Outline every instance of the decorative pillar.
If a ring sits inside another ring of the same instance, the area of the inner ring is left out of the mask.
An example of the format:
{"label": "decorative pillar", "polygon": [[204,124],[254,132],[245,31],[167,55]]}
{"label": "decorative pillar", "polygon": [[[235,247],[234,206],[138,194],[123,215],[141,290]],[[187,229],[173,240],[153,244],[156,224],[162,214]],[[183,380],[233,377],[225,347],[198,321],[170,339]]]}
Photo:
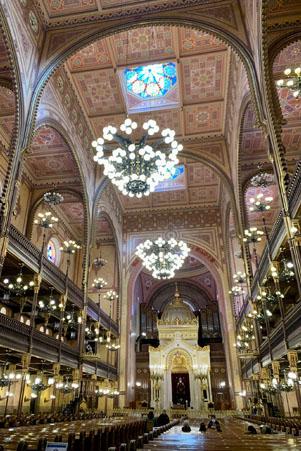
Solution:
{"label": "decorative pillar", "polygon": [[274,377],[277,381],[277,383],[279,382],[280,378],[280,362],[278,361],[272,361],[272,367],[273,379]]}
{"label": "decorative pillar", "polygon": [[53,371],[54,382],[53,386],[53,390],[52,397],[51,396],[52,402],[51,409],[54,413],[56,406],[56,399],[58,392],[56,385],[59,381],[60,369],[60,363],[54,363],[52,367]]}
{"label": "decorative pillar", "polygon": [[21,358],[22,372],[21,384],[19,398],[17,410],[17,417],[21,417],[22,412],[24,397],[26,382],[26,378],[30,363],[31,357],[30,353],[24,353],[26,354],[22,354]]}
{"label": "decorative pillar", "polygon": [[27,149],[15,149],[13,150],[11,159],[9,163],[5,179],[3,186],[2,197],[0,201],[1,206],[0,217],[0,275],[1,277],[4,262],[7,251],[9,229],[12,216],[19,194],[21,183],[23,164],[23,156]]}
{"label": "decorative pillar", "polygon": [[[273,378],[272,385],[275,386],[276,389],[279,384],[280,380],[280,362],[278,361],[272,361],[272,372]],[[285,415],[284,411],[282,398],[281,393],[278,389],[275,394],[277,401],[279,410],[282,416],[283,415],[284,416]]]}
{"label": "decorative pillar", "polygon": [[[262,367],[260,373],[260,379],[264,385],[268,385],[270,381],[270,377],[269,368],[267,367]],[[267,401],[266,396],[264,400],[263,398],[264,412],[265,417],[268,417],[269,415],[268,409],[267,406]]]}
{"label": "decorative pillar", "polygon": [[301,396],[299,387],[298,374],[298,370],[297,366],[298,362],[298,354],[296,350],[289,350],[287,353],[288,362],[289,362],[290,373],[292,373],[288,376],[293,380],[296,396],[299,413],[300,415],[301,411]]}

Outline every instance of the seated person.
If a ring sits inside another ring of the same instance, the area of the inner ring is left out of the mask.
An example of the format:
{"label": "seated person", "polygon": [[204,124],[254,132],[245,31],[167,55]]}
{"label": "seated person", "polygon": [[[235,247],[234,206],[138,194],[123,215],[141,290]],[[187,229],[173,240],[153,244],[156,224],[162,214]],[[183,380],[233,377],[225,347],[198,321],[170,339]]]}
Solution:
{"label": "seated person", "polygon": [[183,424],[182,431],[183,432],[187,433],[190,432],[191,432],[191,428],[190,428],[188,420],[185,420]]}
{"label": "seated person", "polygon": [[154,420],[154,413],[151,409],[151,411],[149,411],[148,416],[148,420]]}
{"label": "seated person", "polygon": [[204,422],[201,422],[200,425],[199,431],[205,433],[206,431],[206,426]]}
{"label": "seated person", "polygon": [[261,425],[260,428],[261,433],[264,434],[273,434],[273,431],[271,427],[265,425]]}
{"label": "seated person", "polygon": [[208,423],[207,428],[209,429],[214,428],[215,430],[216,426],[216,417],[215,415],[211,415],[211,418]]}
{"label": "seated person", "polygon": [[258,433],[257,432],[254,426],[253,425],[249,425],[247,429],[247,433],[250,434],[254,435]]}
{"label": "seated person", "polygon": [[157,420],[157,426],[162,426],[166,425],[170,422],[169,417],[166,412],[166,410],[163,410],[161,414],[159,416]]}
{"label": "seated person", "polygon": [[153,428],[155,423],[154,413],[153,411],[149,411],[149,412],[147,416],[147,432],[148,432],[152,431]]}
{"label": "seated person", "polygon": [[222,432],[220,423],[218,422],[220,421],[216,421],[215,426],[216,424],[216,431],[218,432]]}

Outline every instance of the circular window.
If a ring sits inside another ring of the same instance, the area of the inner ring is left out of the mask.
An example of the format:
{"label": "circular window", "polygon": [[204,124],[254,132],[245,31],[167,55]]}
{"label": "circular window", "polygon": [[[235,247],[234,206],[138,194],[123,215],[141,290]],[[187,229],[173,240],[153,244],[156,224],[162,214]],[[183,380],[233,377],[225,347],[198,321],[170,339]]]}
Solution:
{"label": "circular window", "polygon": [[60,248],[58,240],[54,237],[53,237],[48,241],[47,248],[47,256],[48,260],[55,264],[55,265],[59,265],[60,259]]}

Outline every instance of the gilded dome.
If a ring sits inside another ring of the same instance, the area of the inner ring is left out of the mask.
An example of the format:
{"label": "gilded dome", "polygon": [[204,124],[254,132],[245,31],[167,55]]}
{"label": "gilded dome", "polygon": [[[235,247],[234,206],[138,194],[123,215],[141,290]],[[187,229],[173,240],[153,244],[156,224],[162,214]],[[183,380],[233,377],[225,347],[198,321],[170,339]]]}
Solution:
{"label": "gilded dome", "polygon": [[197,321],[195,316],[189,307],[189,306],[184,303],[181,297],[177,286],[176,291],[173,299],[165,308],[162,315],[160,322],[162,324],[191,324]]}

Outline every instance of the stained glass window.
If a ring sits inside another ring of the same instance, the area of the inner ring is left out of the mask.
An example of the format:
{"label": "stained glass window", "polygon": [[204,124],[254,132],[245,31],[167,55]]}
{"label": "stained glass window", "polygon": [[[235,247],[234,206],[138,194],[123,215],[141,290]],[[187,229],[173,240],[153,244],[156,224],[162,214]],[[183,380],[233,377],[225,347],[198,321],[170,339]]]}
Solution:
{"label": "stained glass window", "polygon": [[144,100],[149,99],[154,99],[163,97],[177,84],[177,79],[176,64],[172,62],[167,63],[153,64],[144,66],[140,66],[133,68],[126,68],[124,71],[126,86],[127,91]]}
{"label": "stained glass window", "polygon": [[55,245],[52,239],[48,242],[47,249],[47,256],[48,260],[49,260],[53,263],[55,263],[56,259],[56,252]]}
{"label": "stained glass window", "polygon": [[163,181],[158,184],[155,190],[156,192],[171,191],[178,190],[182,190],[186,188],[186,181],[185,166],[183,164],[176,166],[176,167],[170,174],[169,178]]}
{"label": "stained glass window", "polygon": [[171,180],[175,180],[179,178],[183,173],[184,175],[184,169],[185,169],[184,165],[179,165],[171,172],[170,173],[170,178]]}
{"label": "stained glass window", "polygon": [[60,253],[59,244],[58,240],[54,237],[48,241],[47,248],[47,256],[48,260],[57,265],[59,264],[60,258]]}

